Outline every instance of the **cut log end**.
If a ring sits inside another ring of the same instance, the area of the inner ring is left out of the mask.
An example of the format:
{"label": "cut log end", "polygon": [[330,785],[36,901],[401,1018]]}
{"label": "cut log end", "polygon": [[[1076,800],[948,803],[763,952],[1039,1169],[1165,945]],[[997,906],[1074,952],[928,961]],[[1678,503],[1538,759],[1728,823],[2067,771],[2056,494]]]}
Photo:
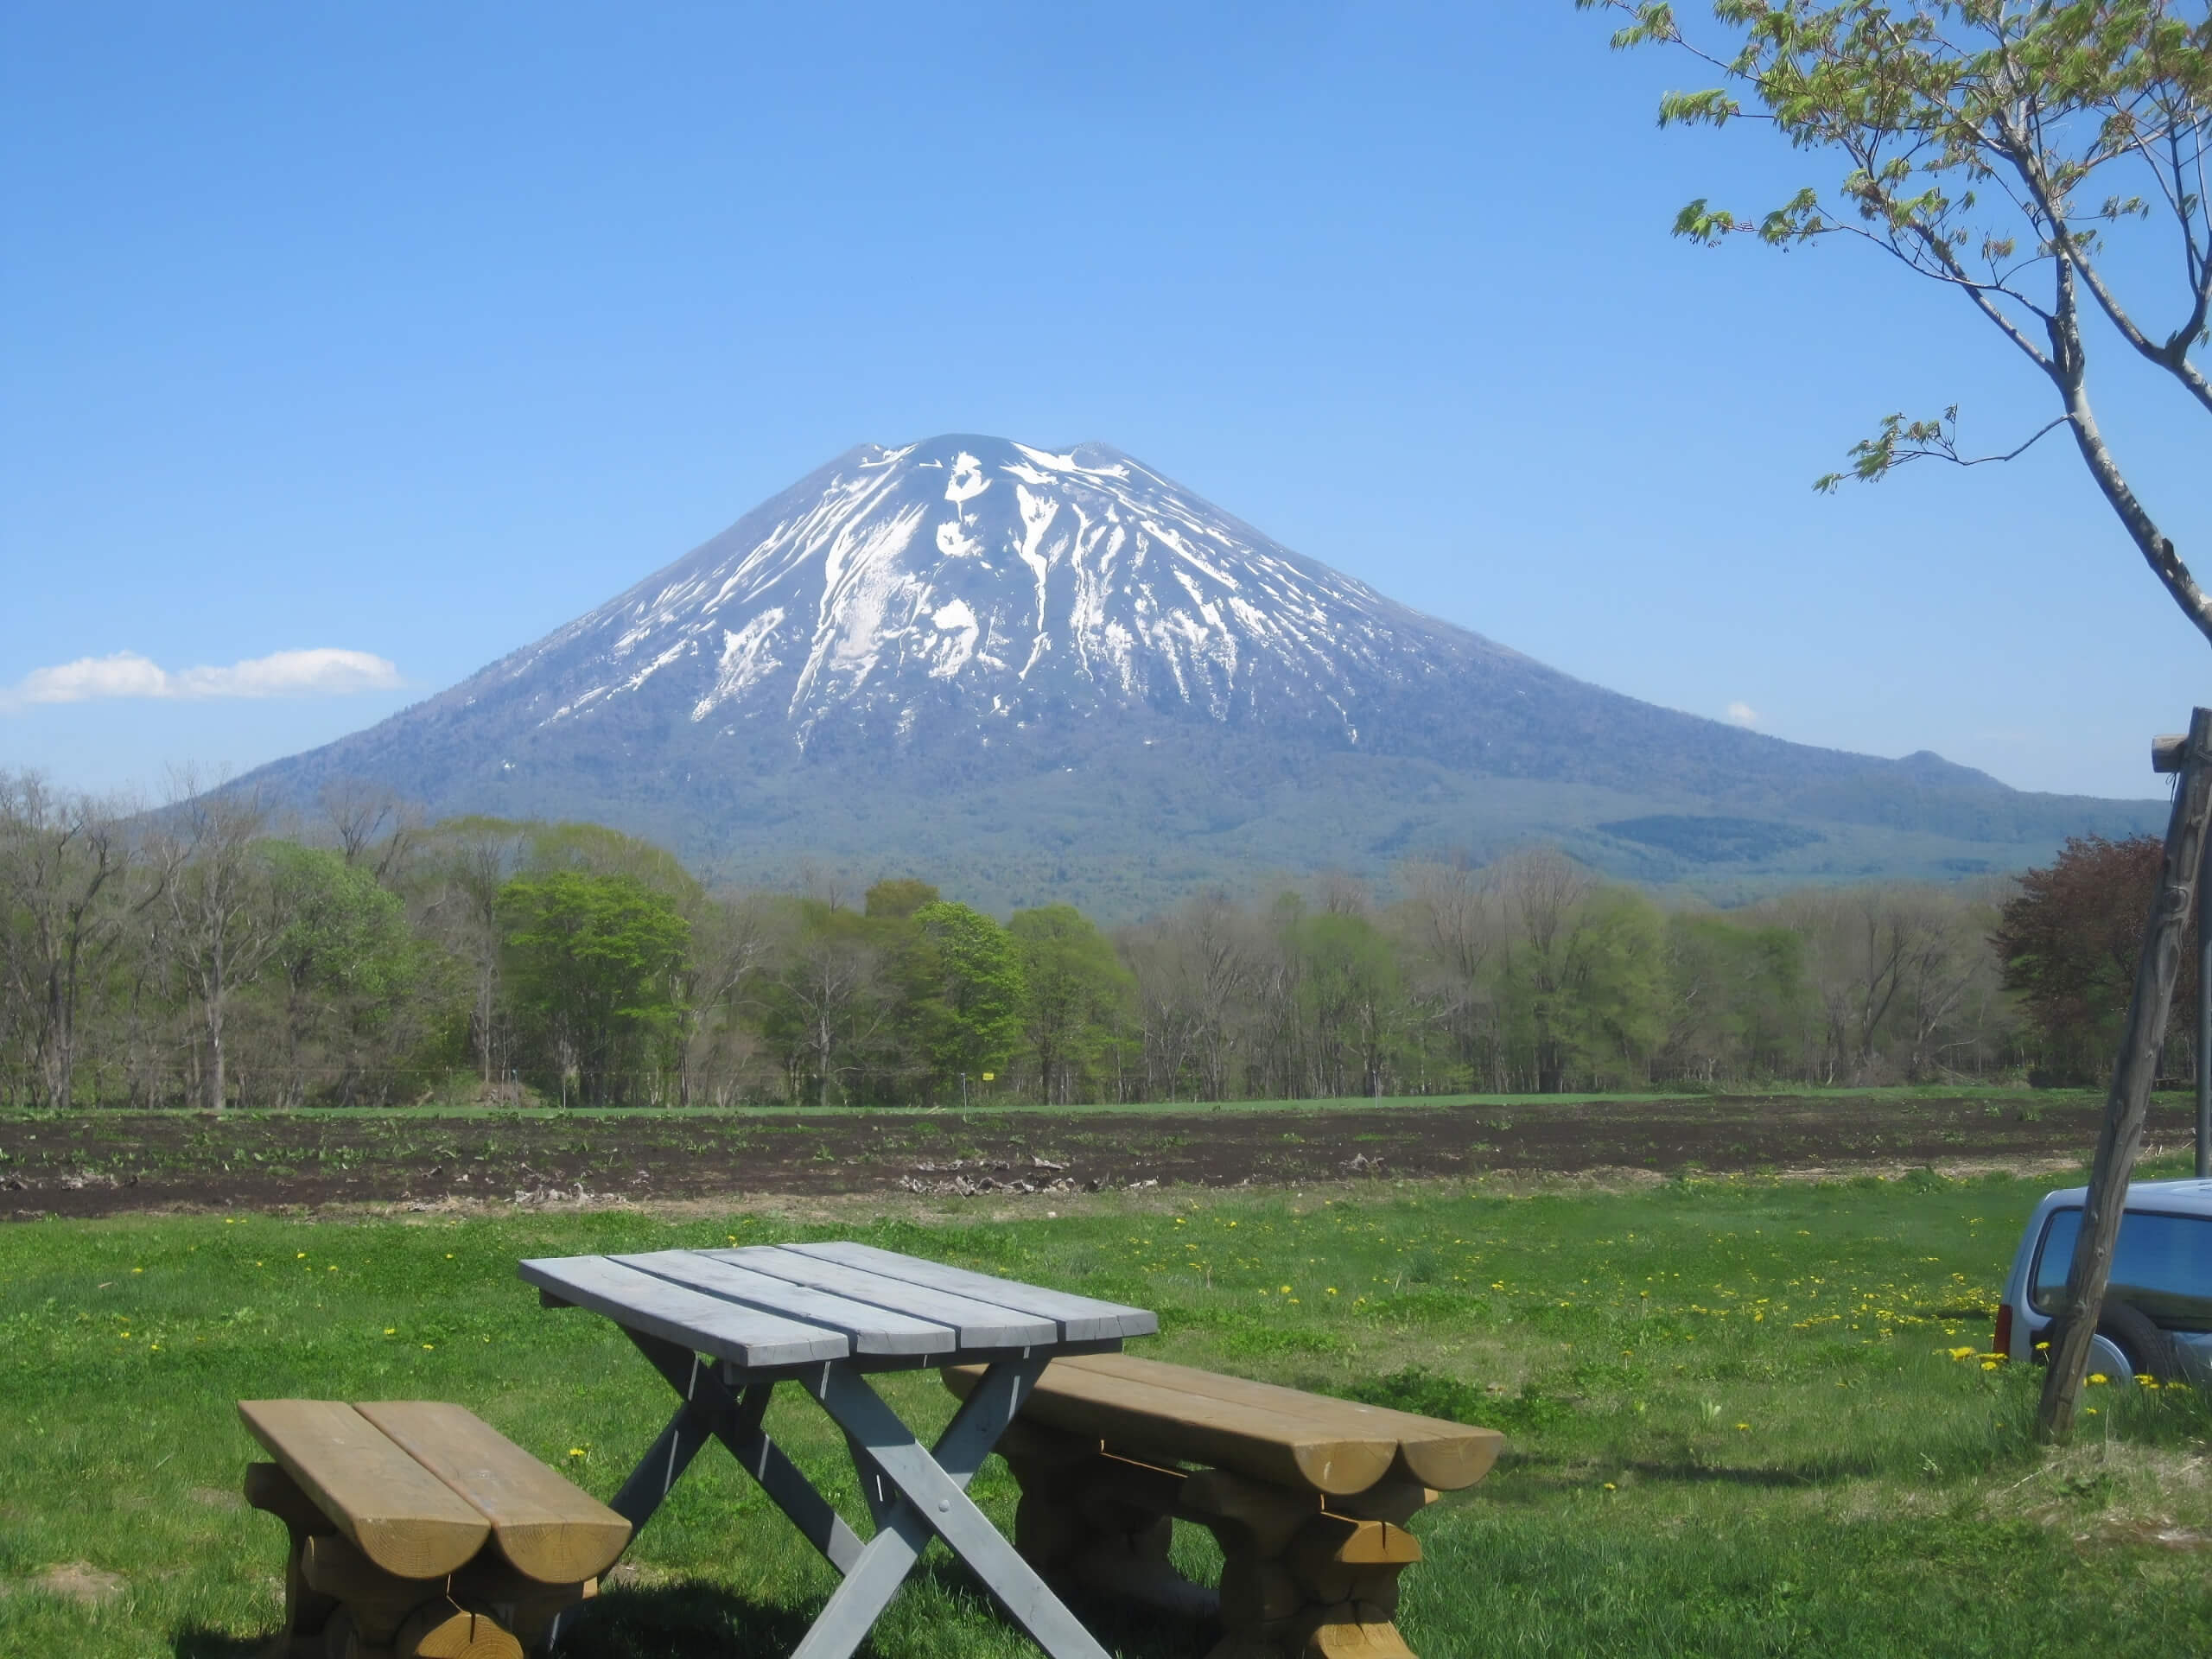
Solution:
{"label": "cut log end", "polygon": [[392,1646],[397,1659],[523,1659],[523,1648],[516,1637],[488,1616],[443,1599],[417,1611],[400,1627]]}

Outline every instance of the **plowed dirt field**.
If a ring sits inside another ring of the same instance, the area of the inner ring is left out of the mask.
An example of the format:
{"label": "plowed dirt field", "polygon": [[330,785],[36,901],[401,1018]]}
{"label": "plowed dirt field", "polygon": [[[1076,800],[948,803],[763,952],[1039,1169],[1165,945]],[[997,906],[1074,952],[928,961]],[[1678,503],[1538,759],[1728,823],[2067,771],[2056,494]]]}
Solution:
{"label": "plowed dirt field", "polygon": [[[1101,1111],[420,1115],[119,1113],[0,1117],[0,1217],[94,1216],[147,1210],[292,1207],[399,1202],[684,1199],[742,1194],[1049,1192],[1160,1184],[1215,1186],[1522,1173],[1835,1170],[2018,1164],[2085,1158],[2094,1143],[2100,1103],[2085,1096],[1692,1096],[1647,1099]],[[2178,1147],[2190,1134],[2189,1106],[2177,1095],[2154,1106],[2150,1144]]]}

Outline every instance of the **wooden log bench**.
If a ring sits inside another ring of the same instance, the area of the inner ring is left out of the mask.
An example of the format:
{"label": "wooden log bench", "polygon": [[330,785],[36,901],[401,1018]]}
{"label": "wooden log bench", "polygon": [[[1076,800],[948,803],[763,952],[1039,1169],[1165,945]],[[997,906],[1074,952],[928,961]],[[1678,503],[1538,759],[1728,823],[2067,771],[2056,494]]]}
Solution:
{"label": "wooden log bench", "polygon": [[[1443,1491],[1473,1485],[1492,1465],[1503,1439],[1497,1432],[1118,1354],[1056,1358],[1044,1373],[998,1447],[1020,1484],[1015,1545],[1039,1573],[1175,1613],[1217,1616],[1224,1633],[1208,1659],[1414,1659],[1395,1624],[1400,1573],[1421,1554],[1405,1522]],[[1225,1558],[1217,1592],[1191,1584],[1168,1562],[1170,1532],[1176,1519],[1209,1528]],[[947,1385],[964,1398],[980,1368],[946,1370]]]}
{"label": "wooden log bench", "polygon": [[457,1405],[430,1402],[348,1403],[283,1399],[239,1402],[243,1421],[275,1461],[249,1465],[244,1489],[250,1503],[282,1519],[289,1530],[284,1627],[265,1659],[517,1659],[542,1643],[560,1612],[596,1592],[596,1579],[619,1557],[632,1534],[629,1522]]}

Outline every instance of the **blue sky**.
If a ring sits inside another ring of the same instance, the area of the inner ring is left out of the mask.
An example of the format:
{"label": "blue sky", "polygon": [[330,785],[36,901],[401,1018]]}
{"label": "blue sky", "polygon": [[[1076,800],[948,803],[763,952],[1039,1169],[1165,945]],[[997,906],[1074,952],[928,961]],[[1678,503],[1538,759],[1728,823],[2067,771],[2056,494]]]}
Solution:
{"label": "blue sky", "polygon": [[[2151,795],[2145,744],[2208,694],[2204,646],[2156,587],[2060,439],[2008,467],[1910,473],[1824,499],[1808,486],[1885,413],[1962,404],[1968,442],[2005,448],[2053,413],[2049,390],[1961,306],[1858,249],[1693,251],[1666,231],[1690,196],[1761,208],[1821,171],[1749,123],[1719,134],[1656,130],[1657,92],[1698,79],[1679,60],[1607,52],[1606,25],[1555,0],[1449,5],[89,7],[19,3],[0,13],[0,761],[87,786],[158,788],[166,767],[241,768],[366,724],[591,607],[851,444],[973,430],[1046,444],[1109,440],[1286,542],[1401,599],[1613,689],[1798,740],[1891,755],[1929,747],[2024,787]],[[2107,346],[2095,385],[2107,432],[2187,556],[2212,531],[2203,418]],[[133,695],[54,702],[53,669],[126,654],[92,679]]]}

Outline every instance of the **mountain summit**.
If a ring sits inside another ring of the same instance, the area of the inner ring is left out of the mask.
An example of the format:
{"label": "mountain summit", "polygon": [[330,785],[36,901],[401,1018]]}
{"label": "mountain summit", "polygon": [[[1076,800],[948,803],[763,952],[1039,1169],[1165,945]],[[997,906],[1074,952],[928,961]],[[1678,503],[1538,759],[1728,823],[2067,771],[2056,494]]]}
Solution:
{"label": "mountain summit", "polygon": [[2046,854],[2064,833],[2134,830],[2155,807],[2023,794],[1925,752],[1893,761],[1790,744],[1611,693],[1391,601],[1350,576],[1292,551],[1117,449],[1090,442],[1065,451],[962,434],[845,454],[626,593],[442,695],[340,742],[264,769],[265,785],[299,797],[340,775],[374,778],[448,810],[602,819],[753,875],[784,874],[798,857],[919,870],[1000,904],[1062,896],[1124,914],[1196,885],[1325,867],[1363,870],[1424,850],[1485,855],[1519,840],[1548,838],[1619,873],[1738,889],[1781,878],[2010,868]]}
{"label": "mountain summit", "polygon": [[748,721],[784,726],[798,750],[826,728],[897,741],[953,724],[977,734],[1144,709],[1233,724],[1291,728],[1356,745],[1362,709],[1454,672],[1493,645],[1397,605],[1348,576],[1289,551],[1115,448],[1086,443],[1063,454],[990,437],[952,435],[892,449],[871,445],[849,453],[668,569],[493,671],[533,688],[533,706],[551,726],[623,699],[677,696],[689,718],[734,740]]}

